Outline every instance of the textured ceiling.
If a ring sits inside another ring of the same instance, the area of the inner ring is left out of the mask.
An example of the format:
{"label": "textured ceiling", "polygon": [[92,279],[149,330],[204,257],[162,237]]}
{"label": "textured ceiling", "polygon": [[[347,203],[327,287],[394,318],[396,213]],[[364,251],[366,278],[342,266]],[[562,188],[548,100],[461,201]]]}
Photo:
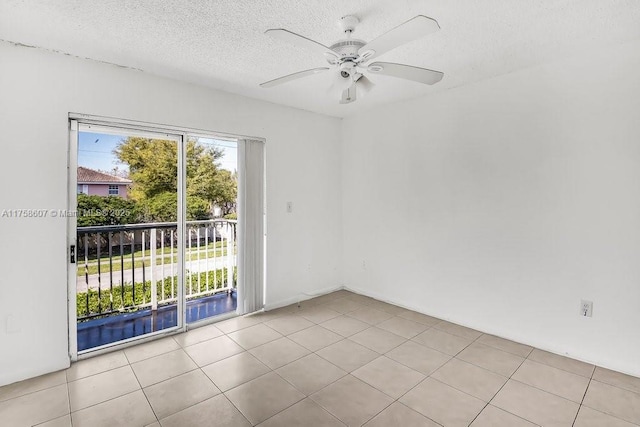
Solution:
{"label": "textured ceiling", "polygon": [[[343,117],[373,106],[432,93],[593,49],[640,38],[640,0],[421,0],[136,0],[0,0],[0,40],[35,46],[138,69],[239,94],[334,116]],[[342,37],[336,21],[345,14],[354,14],[362,20],[353,37],[368,41],[418,14],[430,16],[440,22],[440,31],[380,56],[377,60],[403,63],[444,71],[444,80],[432,87],[384,76],[370,76],[377,87],[353,104],[338,105],[339,92],[329,90],[336,76],[326,72],[270,89],[259,88],[259,83],[294,72],[327,65],[323,58],[263,35],[268,28],[285,28],[328,45]]]}

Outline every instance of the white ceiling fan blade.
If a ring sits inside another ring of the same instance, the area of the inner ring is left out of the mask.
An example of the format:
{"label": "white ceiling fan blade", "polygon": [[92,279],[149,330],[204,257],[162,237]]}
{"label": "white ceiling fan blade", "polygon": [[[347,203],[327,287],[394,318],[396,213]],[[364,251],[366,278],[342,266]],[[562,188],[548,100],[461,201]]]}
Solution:
{"label": "white ceiling fan blade", "polygon": [[364,75],[363,74],[359,74],[357,79],[355,79],[358,85],[359,86],[363,89],[365,93],[368,93],[375,85],[373,82]]}
{"label": "white ceiling fan blade", "polygon": [[431,85],[440,81],[443,77],[444,73],[423,68],[400,64],[383,62],[374,62],[368,66],[368,71],[376,74],[380,74],[414,81],[425,84]]}
{"label": "white ceiling fan blade", "polygon": [[342,96],[340,102],[340,104],[347,104],[356,101],[356,82],[353,82],[349,87],[342,92]]}
{"label": "white ceiling fan blade", "polygon": [[329,70],[329,68],[321,67],[322,68],[317,68],[298,72],[288,75],[271,80],[260,84],[261,87],[265,88],[269,88],[291,81],[311,75],[315,74]]}
{"label": "white ceiling fan blade", "polygon": [[440,28],[436,20],[421,15],[415,17],[382,35],[367,44],[359,49],[358,53],[367,60],[369,60],[408,42],[437,31]]}
{"label": "white ceiling fan blade", "polygon": [[270,29],[264,32],[275,39],[284,41],[297,46],[322,55],[329,55],[337,58],[339,56],[330,49],[322,44],[307,38],[284,29]]}

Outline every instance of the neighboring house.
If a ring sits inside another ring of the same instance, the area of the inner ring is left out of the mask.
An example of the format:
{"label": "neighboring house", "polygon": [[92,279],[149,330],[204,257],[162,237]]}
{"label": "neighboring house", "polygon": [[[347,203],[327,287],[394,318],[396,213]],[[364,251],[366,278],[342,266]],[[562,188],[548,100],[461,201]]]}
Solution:
{"label": "neighboring house", "polygon": [[77,193],[82,194],[104,196],[117,196],[128,199],[128,189],[132,182],[131,180],[112,175],[106,173],[83,167],[77,167]]}

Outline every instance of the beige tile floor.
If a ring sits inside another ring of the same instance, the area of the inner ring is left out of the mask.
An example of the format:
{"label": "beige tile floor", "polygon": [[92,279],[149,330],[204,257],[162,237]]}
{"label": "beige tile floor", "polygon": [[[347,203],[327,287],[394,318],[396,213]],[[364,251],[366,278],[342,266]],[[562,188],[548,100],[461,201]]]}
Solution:
{"label": "beige tile floor", "polygon": [[0,388],[0,426],[16,427],[25,426],[252,426],[432,426],[513,427],[535,426],[618,427],[640,425],[640,379],[569,359],[345,291],[337,291],[294,306],[233,319],[75,363],[68,369]]}

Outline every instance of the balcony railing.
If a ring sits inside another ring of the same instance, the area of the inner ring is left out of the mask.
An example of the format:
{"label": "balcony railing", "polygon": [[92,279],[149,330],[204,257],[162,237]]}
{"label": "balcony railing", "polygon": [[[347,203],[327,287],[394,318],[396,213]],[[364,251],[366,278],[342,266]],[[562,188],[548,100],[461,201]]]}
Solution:
{"label": "balcony railing", "polygon": [[[176,303],[178,298],[178,246],[177,222],[136,224],[109,226],[77,227],[78,260],[77,293],[77,315],[78,321],[148,308],[155,310],[160,306]],[[225,291],[230,292],[236,285],[236,221],[215,219],[185,222],[185,294],[187,299],[194,299]]]}

